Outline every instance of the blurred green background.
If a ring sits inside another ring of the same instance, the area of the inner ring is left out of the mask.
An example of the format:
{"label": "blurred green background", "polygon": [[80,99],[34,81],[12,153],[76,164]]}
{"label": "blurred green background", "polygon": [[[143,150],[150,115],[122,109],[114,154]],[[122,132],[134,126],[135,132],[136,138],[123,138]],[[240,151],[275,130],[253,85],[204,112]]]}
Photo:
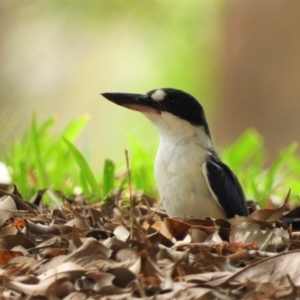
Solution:
{"label": "blurred green background", "polygon": [[1,128],[1,147],[6,147],[8,141],[19,135],[29,125],[33,110],[37,112],[40,120],[55,114],[59,128],[67,123],[71,118],[87,113],[91,118],[80,142],[86,155],[100,168],[105,158],[109,157],[116,161],[123,161],[126,144],[126,133],[131,132],[150,147],[156,147],[158,140],[155,130],[143,116],[123,109],[112,104],[99,95],[102,92],[129,92],[144,93],[154,88],[167,87],[174,87],[188,91],[201,99],[210,115],[219,93],[219,56],[221,39],[220,16],[223,4],[219,1],[3,1],[1,5],[1,21],[2,25],[1,44],[1,110],[10,116],[5,128]]}
{"label": "blurred green background", "polygon": [[217,149],[232,142],[249,126],[257,128],[266,139],[270,157],[275,157],[280,148],[299,138],[299,127],[300,59],[299,30],[300,26],[299,5],[297,1],[250,1],[230,0],[168,1],[160,0],[126,1],[122,0],[92,1],[37,1],[1,0],[0,5],[0,86],[0,108],[2,119],[0,130],[0,142],[1,152],[6,152],[12,140],[21,136],[30,123],[34,110],[42,121],[53,114],[57,120],[57,132],[66,125],[70,119],[86,114],[90,115],[90,121],[77,143],[95,170],[102,169],[104,158],[110,158],[117,162],[124,161],[124,149],[128,147],[125,135],[130,132],[151,149],[157,147],[158,137],[152,126],[142,115],[113,105],[100,96],[100,92],[132,92],[143,93],[155,88],[172,87],[185,90],[199,99],[205,108]]}

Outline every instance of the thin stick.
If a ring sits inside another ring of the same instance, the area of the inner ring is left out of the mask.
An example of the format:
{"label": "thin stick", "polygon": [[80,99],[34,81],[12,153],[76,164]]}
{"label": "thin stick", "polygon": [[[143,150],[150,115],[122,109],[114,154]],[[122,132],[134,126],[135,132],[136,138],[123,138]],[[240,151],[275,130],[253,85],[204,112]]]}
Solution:
{"label": "thin stick", "polygon": [[130,241],[133,241],[133,234],[134,220],[134,216],[133,212],[134,206],[132,194],[131,181],[131,176],[130,172],[129,163],[128,150],[125,150],[126,164],[127,169],[128,183],[129,188],[130,206],[130,222],[131,226],[130,235]]}

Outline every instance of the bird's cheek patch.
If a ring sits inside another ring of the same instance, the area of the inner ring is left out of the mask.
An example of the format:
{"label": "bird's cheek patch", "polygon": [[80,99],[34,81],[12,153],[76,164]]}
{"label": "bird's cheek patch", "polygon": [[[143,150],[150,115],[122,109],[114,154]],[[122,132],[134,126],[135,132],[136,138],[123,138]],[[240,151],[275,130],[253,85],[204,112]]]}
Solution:
{"label": "bird's cheek patch", "polygon": [[132,110],[138,111],[144,113],[144,112],[146,113],[150,113],[161,114],[159,113],[161,112],[156,109],[152,108],[148,106],[141,105],[135,104],[124,104],[126,105],[122,105],[125,107]]}
{"label": "bird's cheek patch", "polygon": [[163,90],[159,89],[155,91],[154,91],[151,96],[152,100],[155,101],[163,101],[165,98],[166,94]]}

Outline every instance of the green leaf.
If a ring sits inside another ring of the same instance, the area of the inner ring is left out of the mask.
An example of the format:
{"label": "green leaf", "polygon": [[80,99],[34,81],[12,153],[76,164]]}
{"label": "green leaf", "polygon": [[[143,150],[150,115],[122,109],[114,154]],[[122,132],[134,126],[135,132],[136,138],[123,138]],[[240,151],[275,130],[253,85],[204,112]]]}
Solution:
{"label": "green leaf", "polygon": [[77,148],[69,141],[65,138],[63,138],[64,141],[68,147],[79,167],[82,175],[89,185],[93,194],[96,196],[100,196],[100,190],[97,182],[87,162],[83,156]]}

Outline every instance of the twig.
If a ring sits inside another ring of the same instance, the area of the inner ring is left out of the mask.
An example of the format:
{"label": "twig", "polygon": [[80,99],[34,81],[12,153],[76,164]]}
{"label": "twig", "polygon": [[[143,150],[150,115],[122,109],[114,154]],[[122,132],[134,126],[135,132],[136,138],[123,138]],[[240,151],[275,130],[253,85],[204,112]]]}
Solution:
{"label": "twig", "polygon": [[157,213],[158,210],[162,204],[165,199],[166,198],[163,198],[155,209],[156,210],[152,211],[152,213],[148,216],[151,217],[156,213]]}
{"label": "twig", "polygon": [[133,212],[134,206],[132,194],[131,181],[131,176],[130,172],[129,163],[128,150],[125,150],[126,164],[127,170],[128,184],[129,188],[130,206],[130,224],[131,228],[130,233],[130,240],[132,243],[133,239],[133,235],[134,221],[134,216]]}

